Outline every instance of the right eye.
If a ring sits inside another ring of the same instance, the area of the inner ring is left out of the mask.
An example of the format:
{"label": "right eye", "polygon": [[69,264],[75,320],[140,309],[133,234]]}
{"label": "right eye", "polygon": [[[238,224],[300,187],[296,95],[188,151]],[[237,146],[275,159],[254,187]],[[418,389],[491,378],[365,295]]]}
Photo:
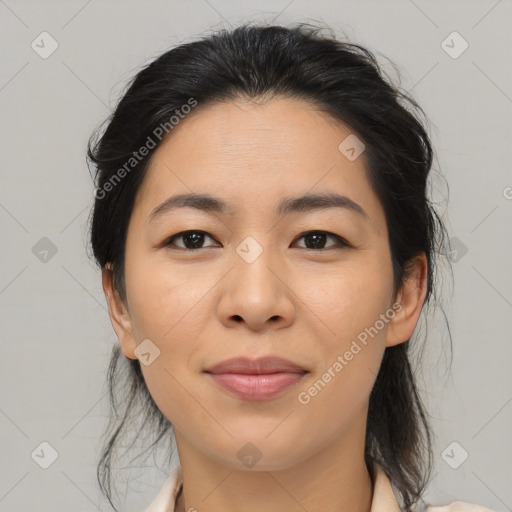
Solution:
{"label": "right eye", "polygon": [[[204,231],[196,230],[191,230],[178,233],[168,238],[162,245],[166,247],[177,247],[181,249],[188,250],[192,250],[201,249],[205,239],[206,238],[214,239]],[[180,246],[175,244],[174,242],[176,239],[181,240],[184,246]]]}

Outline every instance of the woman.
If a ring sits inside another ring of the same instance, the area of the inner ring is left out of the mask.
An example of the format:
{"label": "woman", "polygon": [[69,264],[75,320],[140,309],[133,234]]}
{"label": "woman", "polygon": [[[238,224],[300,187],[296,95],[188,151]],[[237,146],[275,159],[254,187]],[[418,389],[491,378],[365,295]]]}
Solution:
{"label": "woman", "polygon": [[[435,294],[435,264],[445,253],[445,229],[425,193],[434,153],[420,117],[421,108],[383,76],[373,55],[365,48],[323,36],[317,28],[246,25],[171,49],[138,73],[119,103],[102,135],[90,143],[88,156],[97,169],[91,240],[94,256],[100,268],[111,321],[119,341],[113,351],[109,374],[112,405],[124,411],[112,419],[108,442],[98,467],[99,484],[111,503],[111,458],[137,403],[142,406],[144,425],[160,439],[175,436],[180,465],[167,480],[147,511],[391,511],[420,509],[432,466],[431,434],[409,361],[410,341],[421,313]],[[432,507],[427,510],[489,510],[455,501],[448,509]],[[128,379],[121,400],[114,390],[124,369]]]}

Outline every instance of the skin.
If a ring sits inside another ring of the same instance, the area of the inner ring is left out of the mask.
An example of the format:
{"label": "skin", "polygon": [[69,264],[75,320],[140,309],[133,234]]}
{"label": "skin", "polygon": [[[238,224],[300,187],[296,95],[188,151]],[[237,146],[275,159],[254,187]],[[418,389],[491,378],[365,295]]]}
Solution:
{"label": "skin", "polygon": [[[369,397],[386,347],[405,342],[413,333],[425,298],[427,265],[424,254],[411,261],[411,274],[395,297],[385,214],[367,178],[365,154],[350,162],[337,148],[352,130],[303,100],[278,97],[258,103],[240,99],[196,108],[154,152],[147,175],[137,197],[128,228],[125,272],[127,299],[124,303],[113,287],[110,271],[103,271],[103,286],[113,327],[126,357],[136,359],[136,345],[149,338],[161,352],[149,366],[141,365],[148,388],[158,407],[174,426],[184,483],[175,510],[268,512],[277,510],[317,512],[370,511],[373,487],[363,456]],[[202,370],[233,356],[257,357],[274,354],[291,360],[309,370],[300,383],[278,397],[260,402],[243,400],[214,385]],[[361,333],[398,302],[403,306],[372,339],[307,405],[298,402],[298,394],[313,385]],[[365,209],[366,217],[346,208],[331,208],[278,216],[275,207],[284,198],[331,191],[348,197]],[[207,213],[188,207],[175,209],[148,223],[150,212],[172,195],[192,192],[211,194],[231,204],[233,214]],[[185,251],[187,239],[175,238],[173,247],[160,245],[171,236],[190,229],[207,232],[202,248]],[[337,246],[337,240],[328,236],[318,250],[303,233],[312,230],[333,233],[346,239],[353,247]],[[264,251],[250,264],[235,249],[250,235]],[[262,456],[250,469],[236,455],[250,441]]]}

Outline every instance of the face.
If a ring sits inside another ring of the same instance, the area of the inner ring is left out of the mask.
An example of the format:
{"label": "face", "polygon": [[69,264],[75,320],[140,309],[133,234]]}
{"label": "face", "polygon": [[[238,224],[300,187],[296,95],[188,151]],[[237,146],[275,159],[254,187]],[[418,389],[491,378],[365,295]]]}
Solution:
{"label": "face", "polygon": [[[239,100],[197,107],[155,152],[131,216],[126,243],[125,275],[127,299],[125,312],[111,314],[125,356],[143,358],[142,370],[150,393],[163,414],[173,423],[177,437],[207,456],[233,467],[244,468],[243,450],[259,454],[258,468],[272,470],[283,469],[306,459],[332,443],[357,431],[363,436],[368,402],[385,347],[408,340],[416,322],[417,307],[404,305],[403,297],[394,297],[392,268],[385,215],[368,179],[364,152],[357,158],[338,147],[352,133],[350,128],[303,101],[281,97],[259,104]],[[236,356],[254,359],[269,356],[284,357],[300,369],[280,368],[270,376],[206,373],[215,365]],[[154,210],[172,196],[184,194],[209,195],[215,200],[190,203]],[[293,201],[304,196],[331,196],[331,201],[311,200]]]}

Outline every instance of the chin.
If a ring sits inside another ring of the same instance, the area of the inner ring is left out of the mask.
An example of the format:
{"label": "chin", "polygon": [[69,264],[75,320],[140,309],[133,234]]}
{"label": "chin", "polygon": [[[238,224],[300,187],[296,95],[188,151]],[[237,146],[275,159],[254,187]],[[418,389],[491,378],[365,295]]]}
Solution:
{"label": "chin", "polygon": [[[213,454],[218,461],[237,470],[260,471],[278,471],[285,470],[299,463],[309,457],[307,452],[302,445],[302,439],[300,436],[294,441],[292,437],[287,436],[288,442],[285,442],[285,438],[281,435],[274,433],[267,437],[267,430],[260,431],[259,436],[237,436],[237,438],[229,441],[229,446],[218,447],[218,451]],[[304,450],[297,450],[300,445]],[[228,453],[229,457],[225,458]]]}

